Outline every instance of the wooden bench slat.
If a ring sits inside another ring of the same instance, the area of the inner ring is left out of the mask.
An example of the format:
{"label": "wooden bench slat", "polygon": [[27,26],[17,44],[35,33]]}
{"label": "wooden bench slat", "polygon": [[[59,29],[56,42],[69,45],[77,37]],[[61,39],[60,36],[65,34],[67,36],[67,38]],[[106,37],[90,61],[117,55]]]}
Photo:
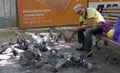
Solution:
{"label": "wooden bench slat", "polygon": [[97,37],[107,42],[114,44],[118,46],[120,46],[120,43],[117,42],[113,40],[108,38],[109,37],[98,35],[94,35]]}
{"label": "wooden bench slat", "polygon": [[103,17],[106,19],[115,20],[115,22],[117,18],[115,17]]}
{"label": "wooden bench slat", "polygon": [[101,15],[107,14],[108,15],[113,14],[114,16],[114,14],[118,15],[119,18],[120,14],[119,16],[120,12],[115,12],[117,13],[113,12],[104,12],[100,14],[103,14]]}
{"label": "wooden bench slat", "polygon": [[120,17],[120,13],[118,14],[109,14],[109,16]]}
{"label": "wooden bench slat", "polygon": [[103,12],[101,13],[107,22],[113,22],[111,23],[116,24],[116,20],[119,16],[120,18],[120,8],[116,7],[118,8],[105,8],[101,11]]}
{"label": "wooden bench slat", "polygon": [[[115,8],[104,8],[101,13],[107,22],[112,22],[114,25],[115,27],[116,21],[116,20],[119,16],[120,18],[120,7],[118,8],[119,7]],[[96,35],[93,35],[100,39],[109,43],[114,44],[119,47],[120,47],[120,43],[117,42],[113,40],[108,38],[109,37],[103,36],[100,34]],[[114,27],[113,26],[113,28],[114,28]]]}
{"label": "wooden bench slat", "polygon": [[107,19],[104,21],[108,22],[112,22],[115,26],[116,22],[117,21],[110,20],[108,19],[107,21]]}
{"label": "wooden bench slat", "polygon": [[104,9],[102,13],[120,13],[120,10],[116,11],[117,10],[107,10],[106,12]]}
{"label": "wooden bench slat", "polygon": [[104,10],[120,10],[120,8],[118,7],[111,7],[107,8],[102,9]]}

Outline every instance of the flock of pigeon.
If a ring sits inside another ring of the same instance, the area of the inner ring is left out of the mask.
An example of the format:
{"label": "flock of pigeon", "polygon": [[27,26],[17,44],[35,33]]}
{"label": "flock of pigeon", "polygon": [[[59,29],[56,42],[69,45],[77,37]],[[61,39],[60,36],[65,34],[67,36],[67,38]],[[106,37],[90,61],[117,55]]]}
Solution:
{"label": "flock of pigeon", "polygon": [[[58,43],[59,45],[59,41],[63,40],[66,41],[67,37],[64,33],[60,32],[62,33],[56,35],[56,34],[54,35],[52,31],[49,30],[47,34],[42,35],[38,33],[36,33],[32,34],[32,39],[31,41],[27,39],[23,36],[24,35],[18,32],[16,32],[17,34],[17,38],[15,42],[6,42],[0,45],[0,54],[4,53],[8,48],[11,48],[11,52],[12,52],[14,57],[19,56],[19,65],[20,63],[21,67],[25,67],[40,68],[44,65],[49,65],[50,69],[50,71],[55,72],[56,72],[61,68],[65,67],[66,69],[66,67],[77,66],[81,66],[87,69],[88,70],[93,70],[91,69],[95,68],[95,64],[91,63],[86,61],[86,56],[84,55],[77,55],[77,56],[73,54],[70,54],[66,56],[62,55],[64,54],[60,55],[58,54],[58,50],[53,47],[50,49],[49,49],[46,47],[50,45],[49,44],[55,45],[53,44]],[[42,54],[44,54],[46,53],[44,52],[49,52],[45,55]]]}

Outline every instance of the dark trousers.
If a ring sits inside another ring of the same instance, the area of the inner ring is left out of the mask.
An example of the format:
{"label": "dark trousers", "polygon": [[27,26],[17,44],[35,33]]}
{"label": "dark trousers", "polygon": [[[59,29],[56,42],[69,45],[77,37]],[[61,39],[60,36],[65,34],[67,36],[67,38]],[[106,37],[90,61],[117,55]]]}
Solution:
{"label": "dark trousers", "polygon": [[[102,28],[100,26],[96,26],[91,28],[87,28],[84,30],[80,30],[78,33],[78,43],[79,43],[83,44],[83,48],[87,51],[91,51],[92,39],[92,34],[100,34],[102,32]],[[84,32],[85,32],[85,33],[84,34]]]}

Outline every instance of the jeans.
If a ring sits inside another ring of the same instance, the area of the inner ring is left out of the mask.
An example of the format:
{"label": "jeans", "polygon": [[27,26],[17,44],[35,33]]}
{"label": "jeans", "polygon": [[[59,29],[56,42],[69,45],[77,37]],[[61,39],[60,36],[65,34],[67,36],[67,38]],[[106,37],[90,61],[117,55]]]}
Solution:
{"label": "jeans", "polygon": [[[92,39],[92,34],[100,34],[102,32],[102,28],[99,26],[95,26],[91,28],[87,28],[84,30],[79,30],[78,33],[78,43],[79,43],[83,44],[83,48],[87,51],[89,51],[87,52],[91,51]],[[85,31],[85,35],[84,33]]]}

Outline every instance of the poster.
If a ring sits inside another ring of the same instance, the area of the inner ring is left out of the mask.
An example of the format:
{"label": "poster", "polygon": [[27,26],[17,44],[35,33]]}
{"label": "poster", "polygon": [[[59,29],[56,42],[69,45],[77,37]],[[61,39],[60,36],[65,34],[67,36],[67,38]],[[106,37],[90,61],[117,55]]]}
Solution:
{"label": "poster", "polygon": [[87,6],[87,2],[86,2],[87,0],[84,1],[84,2],[81,0],[17,0],[18,14],[19,27],[22,28],[27,28],[42,27],[55,26],[70,25],[74,25],[74,24],[76,25],[79,21],[79,15],[76,14],[73,9],[76,4],[80,3],[84,5],[85,6]]}

